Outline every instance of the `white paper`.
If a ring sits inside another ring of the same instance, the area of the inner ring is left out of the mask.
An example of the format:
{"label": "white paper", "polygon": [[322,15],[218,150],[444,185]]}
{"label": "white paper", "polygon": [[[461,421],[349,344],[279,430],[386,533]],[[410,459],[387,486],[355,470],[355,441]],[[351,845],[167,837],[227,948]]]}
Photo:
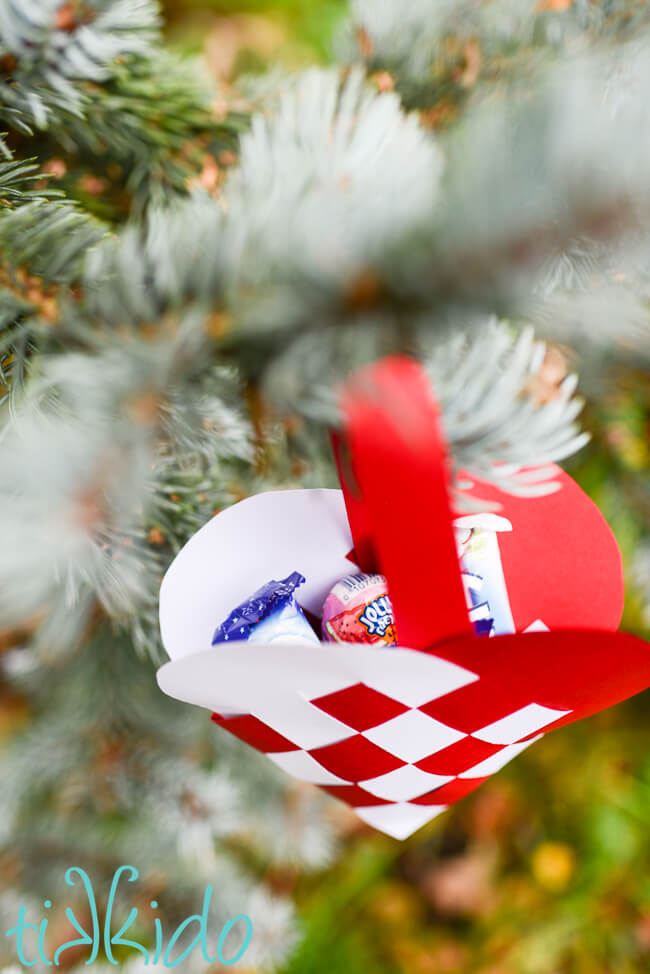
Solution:
{"label": "white paper", "polygon": [[170,657],[175,659],[210,647],[214,631],[233,609],[269,580],[283,578],[297,569],[307,580],[296,592],[297,603],[319,615],[326,596],[337,580],[356,568],[346,557],[352,545],[342,492],[338,490],[318,489],[267,492],[246,499],[219,513],[192,537],[173,561],[162,582],[160,594],[160,622],[163,644]]}

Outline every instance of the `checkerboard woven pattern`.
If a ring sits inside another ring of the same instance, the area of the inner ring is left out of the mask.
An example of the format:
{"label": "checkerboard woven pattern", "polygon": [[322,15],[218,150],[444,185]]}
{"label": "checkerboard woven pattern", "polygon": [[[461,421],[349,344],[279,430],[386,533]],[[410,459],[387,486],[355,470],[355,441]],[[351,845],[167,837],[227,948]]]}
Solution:
{"label": "checkerboard woven pattern", "polygon": [[512,697],[503,685],[491,687],[491,680],[441,659],[441,679],[436,682],[436,692],[432,695],[430,682],[403,683],[378,675],[373,684],[357,682],[308,701],[313,707],[335,719],[336,731],[307,749],[296,744],[275,727],[250,714],[235,716],[213,715],[213,721],[265,754],[278,766],[296,778],[314,784],[353,807],[357,815],[377,829],[403,839],[451,805],[468,794],[538,738],[544,730],[573,711],[552,709],[531,699]]}

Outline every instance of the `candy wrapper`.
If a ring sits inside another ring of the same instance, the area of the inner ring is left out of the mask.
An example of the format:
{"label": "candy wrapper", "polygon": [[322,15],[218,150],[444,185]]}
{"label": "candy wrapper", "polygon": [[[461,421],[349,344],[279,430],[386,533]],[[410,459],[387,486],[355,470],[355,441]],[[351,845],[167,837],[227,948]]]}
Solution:
{"label": "candy wrapper", "polygon": [[[485,513],[468,515],[451,509],[444,442],[427,378],[416,363],[398,358],[379,362],[346,387],[341,398],[344,431],[335,440],[342,490],[277,491],[251,497],[220,513],[190,540],[167,571],[159,596],[162,639],[171,659],[158,672],[159,686],[174,698],[206,708],[217,724],[266,754],[278,767],[348,803],[366,823],[402,839],[474,789],[545,733],[612,705],[650,686],[650,649],[644,641],[617,632],[623,601],[621,559],[614,537],[594,504],[567,475],[555,468],[558,491],[535,500],[510,496],[477,479],[466,496]],[[319,619],[326,596],[340,579],[353,572],[384,575],[393,608],[397,645],[384,649],[351,643],[291,644],[287,641],[211,643],[215,625],[270,579],[284,579],[296,570],[306,579],[294,595],[304,612]]]}
{"label": "candy wrapper", "polygon": [[[497,532],[512,531],[512,526],[507,519],[488,513],[460,517],[454,520],[454,530],[461,572],[461,576],[469,618],[477,635],[501,635],[516,632],[511,610],[501,562]],[[537,620],[537,626],[543,625],[542,620]]]}
{"label": "candy wrapper", "polygon": [[271,580],[261,587],[251,596],[232,611],[224,622],[216,629],[212,641],[213,645],[235,641],[244,641],[271,644],[276,642],[306,644],[318,644],[318,639],[295,599],[294,594],[297,587],[306,581],[299,572],[293,572],[286,578],[280,581]]}
{"label": "candy wrapper", "polygon": [[377,645],[394,645],[396,641],[393,610],[384,575],[348,574],[336,584],[325,600],[321,628],[324,642],[347,642]]}

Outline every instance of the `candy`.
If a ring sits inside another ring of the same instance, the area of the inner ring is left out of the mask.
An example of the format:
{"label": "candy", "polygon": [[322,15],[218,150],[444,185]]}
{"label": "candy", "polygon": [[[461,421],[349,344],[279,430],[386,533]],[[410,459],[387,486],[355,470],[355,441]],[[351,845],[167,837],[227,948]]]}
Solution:
{"label": "candy", "polygon": [[377,574],[370,575],[358,574],[346,576],[337,583],[328,595],[323,608],[322,628],[323,640],[331,642],[348,642],[368,644],[395,645],[396,639],[393,611],[384,576]]}
{"label": "candy", "polygon": [[262,586],[244,602],[235,608],[224,622],[216,629],[212,641],[212,645],[237,640],[270,644],[278,642],[289,644],[303,643],[319,645],[319,641],[294,596],[295,589],[305,581],[305,577],[296,571],[281,581],[271,580]]}
{"label": "candy", "polygon": [[[477,635],[488,636],[510,633],[515,631],[501,564],[497,532],[512,531],[510,522],[489,512],[458,517],[454,522],[454,528],[461,575],[469,618]],[[325,641],[385,645],[395,645],[397,641],[394,615],[385,577],[379,574],[351,574],[340,580],[330,592],[323,607],[322,636]],[[435,592],[433,594],[431,611],[435,611]]]}
{"label": "candy", "polygon": [[512,633],[515,629],[504,579],[496,532],[512,530],[510,521],[492,514],[483,513],[456,518],[454,528],[462,580],[470,620],[477,635],[491,636]]}

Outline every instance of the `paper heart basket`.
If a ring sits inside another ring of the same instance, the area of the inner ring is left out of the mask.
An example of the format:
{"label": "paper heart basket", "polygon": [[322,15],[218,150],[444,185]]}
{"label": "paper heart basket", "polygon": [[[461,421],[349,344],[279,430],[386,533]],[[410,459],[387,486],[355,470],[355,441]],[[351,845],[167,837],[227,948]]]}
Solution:
{"label": "paper heart basket", "polygon": [[[406,358],[390,358],[367,369],[346,386],[341,399],[343,431],[334,438],[342,489],[272,491],[248,498],[219,513],[186,544],[166,573],[160,592],[160,620],[163,642],[171,660],[158,671],[159,686],[168,695],[209,710],[217,724],[267,755],[278,767],[348,803],[366,823],[401,840],[477,787],[545,733],[610,706],[650,686],[650,646],[639,638],[616,632],[622,611],[623,590],[620,554],[613,535],[595,505],[564,472],[554,471],[560,490],[538,499],[514,497],[476,479],[466,496],[486,502],[487,519],[451,508],[448,465],[438,411],[427,378],[418,364]],[[324,642],[319,645],[233,643],[210,645],[215,627],[259,586],[297,570],[307,579],[295,595],[310,617],[319,617],[327,594],[340,577],[355,571],[378,571],[386,576],[395,614],[398,648]],[[457,516],[494,528],[498,570],[491,583],[504,599],[509,625],[491,637],[476,635],[469,618],[452,524]]]}

